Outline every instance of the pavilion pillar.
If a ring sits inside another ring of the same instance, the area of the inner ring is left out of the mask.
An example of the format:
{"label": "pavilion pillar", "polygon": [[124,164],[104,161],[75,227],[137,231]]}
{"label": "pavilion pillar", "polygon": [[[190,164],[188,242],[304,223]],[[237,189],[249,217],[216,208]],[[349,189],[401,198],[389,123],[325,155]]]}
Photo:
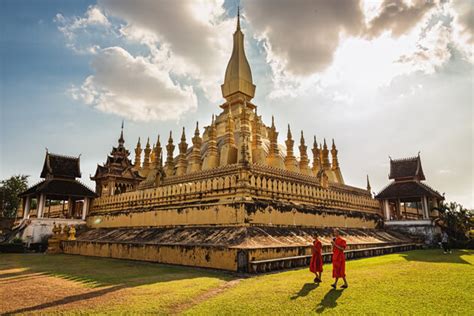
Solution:
{"label": "pavilion pillar", "polygon": [[403,214],[401,208],[401,202],[399,198],[397,198],[396,203],[396,207],[397,211],[398,219],[403,219]]}
{"label": "pavilion pillar", "polygon": [[87,212],[88,214],[89,204],[89,198],[85,197],[83,203],[82,216],[82,220],[85,220],[86,218]]}
{"label": "pavilion pillar", "polygon": [[423,215],[423,219],[429,219],[429,213],[428,204],[426,196],[423,196],[422,199],[422,205]]}
{"label": "pavilion pillar", "polygon": [[433,207],[436,208],[436,212],[435,210],[433,215],[435,216],[439,216],[439,210],[438,212],[439,207],[439,203],[438,199],[434,197],[433,200]]}
{"label": "pavilion pillar", "polygon": [[25,205],[23,215],[23,219],[25,219],[29,218],[30,209],[31,205],[31,197],[29,196],[28,195],[25,199]]}
{"label": "pavilion pillar", "polygon": [[38,203],[38,207],[37,218],[42,218],[44,215],[44,211],[46,198],[45,194],[41,193],[39,199]]}
{"label": "pavilion pillar", "polygon": [[390,220],[390,210],[389,201],[387,200],[383,200],[383,206],[385,215],[385,219],[387,220]]}
{"label": "pavilion pillar", "polygon": [[68,207],[67,218],[72,218],[73,204],[72,198],[70,197],[68,197]]}
{"label": "pavilion pillar", "polygon": [[109,183],[109,196],[111,196],[115,195],[115,183],[116,182],[112,181],[110,182]]}

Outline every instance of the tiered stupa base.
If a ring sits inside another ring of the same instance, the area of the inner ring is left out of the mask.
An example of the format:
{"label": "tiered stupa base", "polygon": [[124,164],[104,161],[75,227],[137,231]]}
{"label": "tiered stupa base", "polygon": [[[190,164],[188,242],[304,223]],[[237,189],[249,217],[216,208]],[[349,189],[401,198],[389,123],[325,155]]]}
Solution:
{"label": "tiered stupa base", "polygon": [[[206,226],[163,228],[112,228],[92,229],[82,234],[74,241],[63,241],[64,253],[91,256],[136,260],[219,269],[237,272],[261,272],[307,265],[311,256],[311,245],[312,237],[316,231],[323,242],[323,253],[330,253],[331,229],[302,227],[250,226]],[[349,228],[342,230],[348,243],[347,254],[348,259],[414,249],[418,246],[400,235],[375,229],[361,229]],[[326,262],[331,256],[325,255]]]}

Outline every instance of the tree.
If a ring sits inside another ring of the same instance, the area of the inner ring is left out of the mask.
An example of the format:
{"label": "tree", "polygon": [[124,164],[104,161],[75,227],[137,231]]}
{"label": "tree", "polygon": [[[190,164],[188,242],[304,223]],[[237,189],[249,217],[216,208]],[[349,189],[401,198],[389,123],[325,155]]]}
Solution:
{"label": "tree", "polygon": [[28,175],[16,175],[7,179],[0,181],[0,203],[1,211],[0,215],[4,217],[11,218],[15,217],[21,202],[21,198],[18,197],[19,194],[25,191],[28,187]]}
{"label": "tree", "polygon": [[438,222],[439,226],[446,231],[452,240],[455,246],[463,247],[469,246],[469,240],[468,233],[471,228],[473,224],[474,215],[474,211],[466,209],[462,205],[455,202],[448,203],[442,203],[439,207],[435,209],[439,211],[440,216]]}

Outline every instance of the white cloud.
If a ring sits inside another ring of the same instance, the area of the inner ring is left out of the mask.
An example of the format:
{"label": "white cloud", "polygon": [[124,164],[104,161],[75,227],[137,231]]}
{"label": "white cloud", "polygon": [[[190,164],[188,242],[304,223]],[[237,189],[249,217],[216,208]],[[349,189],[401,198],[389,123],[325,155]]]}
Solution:
{"label": "white cloud", "polygon": [[235,29],[235,20],[226,18],[226,13],[223,7],[223,1],[219,0],[211,1],[202,1],[186,0],[171,2],[140,0],[133,1],[119,0],[100,0],[100,4],[108,14],[124,20],[125,24],[121,29],[122,34],[130,40],[138,41],[150,48],[152,54],[156,53],[156,46],[161,48],[160,53],[166,52],[169,57],[168,61],[171,72],[176,75],[186,76],[198,81],[198,86],[203,89],[209,99],[213,102],[219,101],[222,97],[218,88],[222,83],[226,65],[232,49],[232,34]]}
{"label": "white cloud", "polygon": [[[235,19],[228,19],[222,1],[192,1],[166,2],[139,0],[133,2],[117,0],[113,1],[103,0],[96,6],[90,6],[83,17],[68,17],[58,14],[55,19],[60,31],[65,35],[67,46],[81,54],[100,54],[94,58],[92,64],[96,74],[87,78],[80,88],[74,86],[70,94],[88,104],[95,104],[98,109],[124,116],[132,115],[133,120],[153,120],[176,119],[197,106],[196,89],[201,89],[211,102],[218,102],[222,98],[219,87],[222,82],[226,65],[232,49],[232,34],[235,28]],[[127,71],[127,78],[134,77],[134,83],[142,82],[147,83],[152,69],[160,71],[151,77],[159,79],[163,89],[145,84],[140,95],[147,101],[136,102],[129,99],[139,88],[125,84],[119,89],[114,88],[119,83],[106,80],[105,71],[120,77],[120,71]],[[134,57],[134,65],[146,63],[147,72],[141,68],[125,69],[120,63],[104,60],[103,56],[115,51],[105,47],[116,49],[116,45],[121,47],[121,55],[114,54],[122,59],[128,54],[127,63]],[[171,96],[179,96],[186,104],[182,105],[180,110],[175,107],[162,107],[159,96],[149,97],[157,92],[165,93],[163,100],[168,101]],[[145,106],[141,114],[134,108]],[[112,100],[118,102],[114,109]],[[176,81],[172,85],[170,77]],[[107,67],[99,64],[104,61]],[[148,87],[151,91],[145,92]]]}
{"label": "white cloud", "polygon": [[107,18],[97,6],[91,6],[86,13],[84,24],[88,25],[93,24],[104,25],[106,26],[111,25],[110,24]]}
{"label": "white cloud", "polygon": [[450,47],[449,46],[451,42],[451,28],[442,24],[444,23],[440,21],[429,28],[418,41],[415,49],[411,52],[405,55],[401,55],[397,62],[408,65],[410,72],[418,71],[422,71],[426,73],[432,73],[443,64],[451,57]]}
{"label": "white cloud", "polygon": [[111,28],[111,23],[98,6],[89,6],[83,17],[65,17],[60,13],[56,14],[54,20],[58,25],[58,29],[62,32],[65,37],[67,42],[66,45],[77,53],[82,54],[95,54],[99,46],[91,43],[88,41],[82,41],[78,39],[83,35],[86,35],[86,37],[90,37],[91,31],[96,31],[100,28],[103,30],[107,30]]}
{"label": "white cloud", "polygon": [[185,112],[194,111],[197,107],[197,99],[191,87],[178,85],[172,81],[167,71],[143,57],[134,57],[122,48],[118,47],[110,47],[100,51],[91,64],[96,73],[88,77],[80,88],[73,87],[70,91],[72,97],[105,112],[115,114],[135,120],[146,121],[178,120]]}

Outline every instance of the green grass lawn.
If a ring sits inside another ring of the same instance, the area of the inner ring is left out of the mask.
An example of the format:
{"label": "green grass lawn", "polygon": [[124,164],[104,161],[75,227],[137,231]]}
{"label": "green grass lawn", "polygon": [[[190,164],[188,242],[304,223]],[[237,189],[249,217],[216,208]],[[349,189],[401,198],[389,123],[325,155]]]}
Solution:
{"label": "green grass lawn", "polygon": [[249,313],[282,315],[315,313],[360,314],[418,314],[422,315],[445,314],[457,314],[474,315],[474,251],[457,251],[449,255],[444,255],[438,250],[422,250],[351,261],[347,262],[346,271],[350,288],[344,290],[330,288],[331,278],[331,266],[325,265],[323,275],[323,283],[318,286],[311,282],[312,278],[307,270],[291,271],[268,275],[264,275],[242,281],[238,286],[187,311],[190,314],[240,314]]}
{"label": "green grass lawn", "polygon": [[[148,263],[64,255],[0,254],[0,311],[24,313],[94,313],[115,314],[127,312],[138,314],[144,313],[205,315],[256,314],[286,315],[319,313],[340,314],[419,314],[423,315],[444,314],[474,315],[474,251],[458,251],[446,256],[439,250],[419,250],[346,262],[349,288],[345,290],[331,290],[331,265],[324,265],[323,283],[317,286],[312,282],[313,277],[306,268],[257,276],[243,279],[228,273],[184,267],[178,267]],[[15,298],[31,292],[31,287],[38,295],[22,301]],[[55,297],[48,298],[48,292]]]}

